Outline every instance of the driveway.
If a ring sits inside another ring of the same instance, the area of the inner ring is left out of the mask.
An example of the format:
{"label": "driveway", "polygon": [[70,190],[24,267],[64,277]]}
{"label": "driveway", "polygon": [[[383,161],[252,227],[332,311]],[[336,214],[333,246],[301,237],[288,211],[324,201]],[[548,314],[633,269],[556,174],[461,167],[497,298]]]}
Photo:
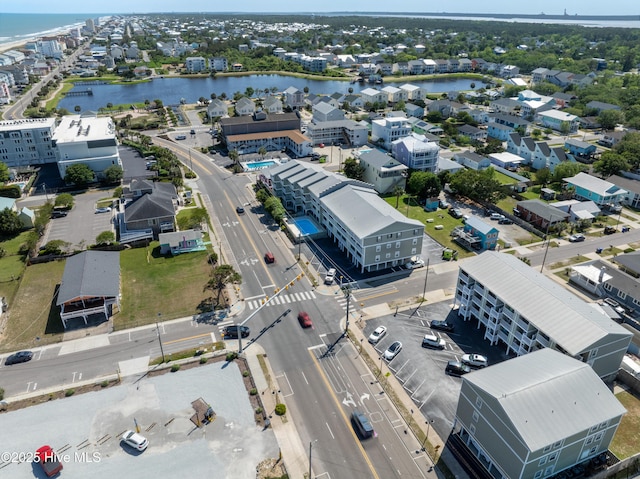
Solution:
{"label": "driveway", "polygon": [[74,248],[84,249],[88,246],[95,243],[97,235],[104,231],[113,231],[114,226],[112,222],[113,212],[101,213],[95,213],[97,201],[112,198],[113,190],[100,190],[74,195],[75,205],[66,217],[51,219],[44,237],[43,244],[53,240],[61,240],[67,242]]}

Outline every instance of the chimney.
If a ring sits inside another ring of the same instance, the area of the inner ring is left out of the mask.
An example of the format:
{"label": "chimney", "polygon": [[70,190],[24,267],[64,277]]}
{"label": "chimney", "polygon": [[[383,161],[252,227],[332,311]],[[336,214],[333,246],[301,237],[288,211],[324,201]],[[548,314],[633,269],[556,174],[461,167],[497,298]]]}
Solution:
{"label": "chimney", "polygon": [[599,283],[602,283],[603,279],[606,269],[605,265],[604,267],[603,265],[600,270],[599,278],[598,279]]}

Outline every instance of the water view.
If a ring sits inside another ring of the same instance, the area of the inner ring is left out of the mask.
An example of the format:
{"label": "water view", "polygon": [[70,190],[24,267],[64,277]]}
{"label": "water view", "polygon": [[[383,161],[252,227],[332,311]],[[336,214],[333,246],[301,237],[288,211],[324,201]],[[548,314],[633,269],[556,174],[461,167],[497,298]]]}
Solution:
{"label": "water view", "polygon": [[[73,111],[76,106],[80,106],[81,110],[92,110],[97,111],[110,103],[114,105],[141,102],[148,100],[161,99],[165,105],[179,104],[182,99],[187,103],[196,103],[201,96],[209,100],[212,92],[219,96],[224,92],[231,99],[236,91],[243,93],[249,87],[259,90],[275,88],[279,93],[292,86],[301,90],[308,86],[310,93],[318,94],[347,93],[352,87],[354,94],[373,85],[332,80],[324,81],[277,75],[251,75],[239,77],[197,78],[156,78],[150,82],[127,85],[94,85],[86,86],[80,83],[70,92],[75,92],[91,88],[93,94],[84,96],[69,96],[61,100],[57,107]],[[387,83],[397,87],[405,83],[410,83],[424,88],[431,93],[437,93],[472,89],[471,84],[477,89],[486,86],[481,81],[461,78],[428,80],[424,81],[411,81],[411,77],[406,77],[403,82]]]}

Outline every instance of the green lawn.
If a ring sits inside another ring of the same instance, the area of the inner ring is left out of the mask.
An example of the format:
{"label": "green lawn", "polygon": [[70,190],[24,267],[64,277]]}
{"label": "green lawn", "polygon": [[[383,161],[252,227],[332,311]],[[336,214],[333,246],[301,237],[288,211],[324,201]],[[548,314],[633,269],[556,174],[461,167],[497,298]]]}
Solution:
{"label": "green lawn", "polygon": [[198,305],[210,295],[203,292],[203,288],[209,277],[211,267],[207,262],[207,252],[186,253],[173,257],[166,257],[158,255],[158,243],[154,242],[147,248],[140,248],[122,251],[120,259],[122,290],[121,312],[114,317],[114,326],[117,330],[155,322],[159,317],[164,320],[193,315],[197,312]]}
{"label": "green lawn", "polygon": [[25,268],[25,260],[23,256],[19,254],[20,246],[27,240],[28,232],[24,232],[14,237],[0,242],[0,248],[5,251],[5,255],[0,258],[0,297],[6,297],[9,303],[11,302],[16,292],[19,285],[19,281]]}
{"label": "green lawn", "polygon": [[624,391],[616,394],[616,397],[628,411],[623,417],[610,446],[610,450],[620,459],[624,459],[640,452],[640,400],[635,396],[628,392]]}
{"label": "green lawn", "polygon": [[498,181],[503,185],[507,185],[516,184],[517,182],[518,181],[513,178],[512,178],[505,174],[497,171],[494,171],[494,178]]}

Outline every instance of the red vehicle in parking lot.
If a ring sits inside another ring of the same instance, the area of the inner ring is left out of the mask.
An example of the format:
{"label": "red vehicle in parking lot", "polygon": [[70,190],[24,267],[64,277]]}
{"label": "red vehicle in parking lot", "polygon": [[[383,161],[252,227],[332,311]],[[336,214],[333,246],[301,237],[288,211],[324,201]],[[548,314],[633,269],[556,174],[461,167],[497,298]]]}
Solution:
{"label": "red vehicle in parking lot", "polygon": [[52,448],[48,445],[45,445],[36,450],[35,457],[36,462],[39,462],[41,466],[47,477],[52,477],[58,474],[63,468],[62,462],[60,462]]}
{"label": "red vehicle in parking lot", "polygon": [[300,324],[303,328],[308,328],[313,326],[312,322],[307,312],[303,311],[301,311],[298,315],[298,320]]}

